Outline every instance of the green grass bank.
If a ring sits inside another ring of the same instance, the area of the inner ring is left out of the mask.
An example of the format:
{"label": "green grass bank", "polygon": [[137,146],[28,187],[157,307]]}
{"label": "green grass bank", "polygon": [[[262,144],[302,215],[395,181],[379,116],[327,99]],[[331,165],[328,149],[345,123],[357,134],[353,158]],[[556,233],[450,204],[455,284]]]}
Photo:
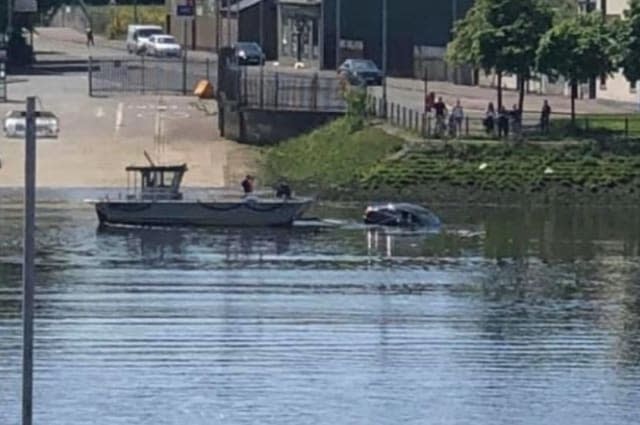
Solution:
{"label": "green grass bank", "polygon": [[284,142],[265,151],[261,163],[261,176],[266,182],[273,183],[279,178],[286,178],[299,191],[315,192],[326,199],[363,201],[378,200],[403,200],[421,202],[462,203],[542,203],[553,202],[611,204],[632,204],[640,201],[640,142],[612,139],[608,141],[586,140],[570,143],[528,143],[516,145],[499,142],[471,141],[406,143],[402,138],[387,133],[379,126],[368,125],[362,131],[350,132],[346,120],[339,120],[308,135]]}

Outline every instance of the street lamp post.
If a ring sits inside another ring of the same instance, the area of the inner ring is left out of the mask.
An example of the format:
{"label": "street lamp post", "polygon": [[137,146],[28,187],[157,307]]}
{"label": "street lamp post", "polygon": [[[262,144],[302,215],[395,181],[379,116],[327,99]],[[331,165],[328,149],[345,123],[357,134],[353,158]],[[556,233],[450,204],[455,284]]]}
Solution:
{"label": "street lamp post", "polygon": [[22,397],[22,425],[32,425],[33,408],[32,404],[33,396],[33,356],[34,282],[34,274],[35,240],[34,236],[35,226],[35,196],[36,152],[35,97],[28,97],[26,113],[25,156],[25,196],[24,204],[25,210],[24,225],[23,260],[23,303],[22,308],[23,330],[23,351],[22,366],[23,370]]}
{"label": "street lamp post", "polygon": [[341,54],[340,56],[341,26],[341,0],[336,0],[336,11],[335,9],[336,17],[336,40],[335,47],[336,51],[335,54],[336,70],[340,65],[340,60]]}
{"label": "street lamp post", "polygon": [[[7,14],[6,29],[6,33],[9,38],[12,31],[12,25],[13,5],[13,0],[7,0]],[[7,41],[8,43],[8,38]]]}
{"label": "street lamp post", "polygon": [[386,118],[387,114],[387,47],[388,37],[387,30],[388,32],[387,21],[387,0],[382,0],[382,70],[383,78],[382,91],[383,103],[382,107],[383,117]]}

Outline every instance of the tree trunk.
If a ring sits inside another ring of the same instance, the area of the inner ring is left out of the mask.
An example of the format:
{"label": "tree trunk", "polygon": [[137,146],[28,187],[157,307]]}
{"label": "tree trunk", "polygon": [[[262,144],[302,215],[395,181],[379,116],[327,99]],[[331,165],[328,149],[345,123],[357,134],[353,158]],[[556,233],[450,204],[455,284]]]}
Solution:
{"label": "tree trunk", "polygon": [[502,71],[497,71],[497,106],[499,112],[502,107]]}
{"label": "tree trunk", "polygon": [[519,76],[518,79],[518,84],[519,96],[518,105],[520,113],[522,114],[525,94],[525,85],[526,81],[523,76]]}
{"label": "tree trunk", "polygon": [[575,100],[577,96],[577,81],[573,78],[571,81],[571,123],[573,128],[575,129]]}

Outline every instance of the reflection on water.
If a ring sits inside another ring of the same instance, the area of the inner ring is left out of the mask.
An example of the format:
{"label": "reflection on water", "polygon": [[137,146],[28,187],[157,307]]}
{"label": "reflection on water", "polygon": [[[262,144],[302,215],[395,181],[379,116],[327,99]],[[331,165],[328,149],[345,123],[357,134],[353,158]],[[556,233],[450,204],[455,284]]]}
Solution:
{"label": "reflection on water", "polygon": [[[38,278],[36,326],[36,423],[53,424],[317,424],[349,423],[360,424],[515,424],[636,424],[640,393],[640,266],[638,260],[640,225],[638,211],[588,208],[503,209],[435,208],[447,225],[438,233],[366,228],[358,223],[360,207],[322,208],[316,214],[343,220],[338,228],[248,229],[98,229],[92,210],[79,202],[86,192],[41,192],[38,216]],[[20,202],[17,194],[0,190],[0,425],[20,423]]]}

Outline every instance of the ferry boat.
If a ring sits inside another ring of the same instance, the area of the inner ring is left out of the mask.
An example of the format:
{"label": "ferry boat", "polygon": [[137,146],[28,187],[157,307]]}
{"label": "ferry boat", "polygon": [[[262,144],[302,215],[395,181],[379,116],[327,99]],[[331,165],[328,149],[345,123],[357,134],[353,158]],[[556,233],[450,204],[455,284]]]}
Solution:
{"label": "ferry boat", "polygon": [[126,195],[118,199],[106,198],[86,201],[95,205],[96,212],[101,225],[158,226],[210,226],[249,227],[290,226],[312,205],[313,199],[286,195],[278,197],[274,195],[269,196],[251,194],[244,196],[240,193],[231,193],[227,191],[213,191],[209,199],[190,199],[181,192],[180,187],[187,168],[186,164],[167,166],[152,164],[148,166],[130,166],[126,168],[128,182]]}

